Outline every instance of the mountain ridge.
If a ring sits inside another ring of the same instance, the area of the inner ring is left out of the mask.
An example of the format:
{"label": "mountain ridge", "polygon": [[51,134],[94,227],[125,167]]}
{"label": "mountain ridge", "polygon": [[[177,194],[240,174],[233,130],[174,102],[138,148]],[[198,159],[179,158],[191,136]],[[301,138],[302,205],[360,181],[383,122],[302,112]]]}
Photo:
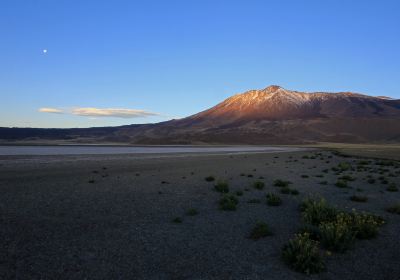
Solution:
{"label": "mountain ridge", "polygon": [[318,142],[400,142],[400,100],[383,97],[377,97],[351,92],[304,92],[288,90],[276,85],[272,85],[260,90],[251,90],[231,96],[212,107],[196,114],[183,118],[154,124],[132,125],[104,128],[72,129],[60,129],[50,135],[48,130],[20,131],[24,129],[0,129],[0,139],[16,140],[27,139],[69,139],[73,141],[105,142],[110,141],[137,144],[182,144],[205,143],[232,144],[294,144]]}

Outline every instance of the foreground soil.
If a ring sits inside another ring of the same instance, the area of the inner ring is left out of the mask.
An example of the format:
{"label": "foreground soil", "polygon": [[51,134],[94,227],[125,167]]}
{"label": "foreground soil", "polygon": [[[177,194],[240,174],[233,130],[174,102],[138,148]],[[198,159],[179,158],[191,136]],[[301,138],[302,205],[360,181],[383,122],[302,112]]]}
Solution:
{"label": "foreground soil", "polygon": [[[0,157],[0,279],[389,279],[400,279],[400,215],[387,213],[384,208],[400,202],[400,192],[386,192],[387,185],[378,180],[369,185],[367,176],[383,176],[391,183],[399,184],[400,169],[393,166],[381,167],[374,159],[368,164],[374,172],[360,171],[343,172],[357,179],[349,183],[350,188],[335,187],[338,175],[330,169],[342,162],[357,163],[359,159],[337,155],[324,151],[314,158],[317,151],[261,154],[138,156],[75,156],[53,157]],[[345,253],[326,256],[327,270],[319,275],[308,276],[292,271],[280,259],[282,246],[298,231],[302,224],[299,203],[309,196],[326,198],[330,203],[344,210],[358,209],[382,216],[388,223],[381,228],[377,239],[357,241],[352,249]],[[229,182],[231,192],[243,191],[236,211],[222,211],[217,208],[221,193],[214,191],[214,182],[207,182],[204,178],[210,175]],[[273,235],[255,241],[247,237],[258,220],[270,225]],[[281,194],[279,188],[272,186],[275,179],[289,180],[300,195]],[[265,195],[270,192],[278,194],[284,202],[280,207],[270,207],[265,202]],[[354,194],[368,196],[368,201],[364,203],[351,201],[349,197]],[[257,190],[251,186],[256,180],[266,182],[264,190]],[[198,211],[198,215],[190,216],[185,213],[192,208]],[[181,217],[182,223],[171,222],[175,217]],[[260,199],[262,203],[247,203],[252,199]]]}

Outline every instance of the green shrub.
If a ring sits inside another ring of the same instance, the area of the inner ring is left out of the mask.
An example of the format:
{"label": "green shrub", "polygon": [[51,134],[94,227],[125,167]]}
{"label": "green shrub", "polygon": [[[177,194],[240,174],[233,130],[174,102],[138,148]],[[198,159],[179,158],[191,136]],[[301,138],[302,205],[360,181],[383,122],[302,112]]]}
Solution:
{"label": "green shrub", "polygon": [[194,216],[198,214],[198,211],[196,209],[192,208],[191,208],[187,210],[186,214],[190,216]]}
{"label": "green shrub", "polygon": [[179,217],[177,217],[173,219],[172,222],[175,223],[182,223],[182,219]]}
{"label": "green shrub", "polygon": [[268,193],[266,196],[267,202],[268,205],[273,206],[278,206],[282,204],[282,202],[281,198],[277,195],[272,193]]}
{"label": "green shrub", "polygon": [[310,239],[308,232],[303,234],[298,234],[285,245],[284,246],[282,252],[282,257],[285,263],[290,267],[296,271],[301,272],[307,274],[312,274],[321,272],[325,269],[325,265],[319,250],[318,242]]}
{"label": "green shrub", "polygon": [[218,181],[214,187],[216,191],[223,193],[228,193],[229,191],[229,186],[227,182],[225,181]]}
{"label": "green shrub", "polygon": [[350,215],[343,213],[339,213],[334,221],[328,222],[322,222],[319,227],[321,243],[326,249],[333,251],[339,252],[343,252],[350,248],[355,240],[356,234],[353,230],[352,225],[352,220]]}
{"label": "green shrub", "polygon": [[340,188],[346,188],[348,187],[347,182],[348,181],[339,180],[335,183],[335,187],[336,186]]}
{"label": "green shrub", "polygon": [[385,223],[382,219],[376,216],[370,214],[364,213],[358,213],[354,211],[353,212],[353,213],[347,215],[351,215],[352,219],[352,227],[354,232],[356,233],[356,237],[359,239],[369,239],[373,238],[378,234],[379,226],[380,226]]}
{"label": "green shrub", "polygon": [[274,186],[281,187],[288,187],[291,182],[289,181],[285,181],[280,179],[276,179],[274,182]]}
{"label": "green shrub", "polygon": [[257,223],[250,233],[250,238],[256,240],[257,240],[264,237],[272,235],[272,233],[269,228],[267,224],[262,222],[257,222]]}
{"label": "green shrub", "polygon": [[355,181],[355,178],[349,175],[343,175],[345,176],[341,176],[339,179],[343,181]]}
{"label": "green shrub", "polygon": [[368,198],[365,196],[352,195],[350,198],[351,201],[360,202],[367,202]]}
{"label": "green shrub", "polygon": [[265,186],[264,182],[259,181],[255,181],[253,184],[253,187],[257,189],[262,190]]}
{"label": "green shrub", "polygon": [[205,180],[208,182],[214,181],[215,179],[215,177],[213,176],[209,176],[205,177]]}
{"label": "green shrub", "polygon": [[243,195],[243,191],[239,190],[234,193],[238,196],[242,196]]}
{"label": "green shrub", "polygon": [[291,192],[289,192],[293,195],[298,195],[299,193],[300,192],[296,189],[291,189]]}
{"label": "green shrub", "polygon": [[397,204],[396,204],[387,208],[386,209],[387,212],[394,214],[399,214],[400,216],[400,203],[399,203]]}
{"label": "green shrub", "polygon": [[346,171],[350,169],[351,169],[351,167],[350,163],[346,162],[342,162],[338,164],[338,168],[342,171]]}
{"label": "green shrub", "polygon": [[314,225],[318,225],[323,222],[329,222],[334,221],[338,212],[335,208],[332,207],[327,204],[326,200],[320,199],[319,201],[311,199],[307,199],[301,204],[300,209],[302,212],[302,217],[305,222]]}
{"label": "green shrub", "polygon": [[397,186],[395,185],[397,184],[391,183],[386,189],[387,191],[392,192],[398,192],[399,190]]}
{"label": "green shrub", "polygon": [[221,210],[229,211],[233,211],[236,210],[237,204],[238,204],[238,200],[235,196],[231,195],[225,195],[220,199],[219,204]]}
{"label": "green shrub", "polygon": [[299,229],[297,233],[299,234],[303,234],[305,233],[309,234],[310,239],[317,241],[321,240],[320,239],[320,231],[318,226],[307,224],[305,224]]}

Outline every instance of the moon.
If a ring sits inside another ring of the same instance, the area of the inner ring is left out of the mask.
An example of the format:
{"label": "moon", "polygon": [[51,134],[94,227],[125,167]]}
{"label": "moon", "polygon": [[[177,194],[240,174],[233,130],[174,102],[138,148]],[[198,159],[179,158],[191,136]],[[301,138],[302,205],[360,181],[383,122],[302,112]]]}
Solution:
{"label": "moon", "polygon": [[42,51],[45,55],[46,54],[48,50],[47,49],[43,49]]}

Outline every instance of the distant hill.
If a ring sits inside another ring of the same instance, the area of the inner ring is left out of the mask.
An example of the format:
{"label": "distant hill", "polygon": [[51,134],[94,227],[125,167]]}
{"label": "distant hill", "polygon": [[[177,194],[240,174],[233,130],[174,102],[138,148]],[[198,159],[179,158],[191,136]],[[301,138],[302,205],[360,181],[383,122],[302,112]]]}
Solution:
{"label": "distant hill", "polygon": [[350,142],[354,143],[371,142],[400,142],[400,101],[386,97],[375,97],[349,92],[330,93],[320,92],[309,93],[287,90],[278,86],[270,86],[261,90],[251,90],[244,93],[235,95],[207,110],[182,119],[153,124],[133,125],[113,127],[78,129],[44,129],[22,128],[0,128],[0,139],[13,140],[62,140],[76,142],[120,142],[136,144],[196,144],[207,143],[230,144],[295,144],[317,142]]}

